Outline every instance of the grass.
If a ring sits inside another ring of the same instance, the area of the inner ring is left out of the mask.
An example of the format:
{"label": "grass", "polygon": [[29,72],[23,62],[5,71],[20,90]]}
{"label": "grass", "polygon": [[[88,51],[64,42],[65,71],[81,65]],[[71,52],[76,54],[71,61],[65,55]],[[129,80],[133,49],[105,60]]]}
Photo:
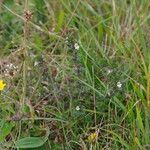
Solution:
{"label": "grass", "polygon": [[106,0],[92,0],[58,0],[54,1],[46,0],[27,0],[23,1],[19,0],[8,0],[6,1],[1,1],[0,14],[0,79],[6,83],[4,90],[0,91],[0,149],[25,149],[48,150],[52,149],[57,150],[72,150],[76,149],[91,150],[96,150],[107,149],[114,150],[118,149],[137,150],[150,150],[150,55],[149,33],[150,17],[149,13],[150,7],[150,3],[146,0]]}

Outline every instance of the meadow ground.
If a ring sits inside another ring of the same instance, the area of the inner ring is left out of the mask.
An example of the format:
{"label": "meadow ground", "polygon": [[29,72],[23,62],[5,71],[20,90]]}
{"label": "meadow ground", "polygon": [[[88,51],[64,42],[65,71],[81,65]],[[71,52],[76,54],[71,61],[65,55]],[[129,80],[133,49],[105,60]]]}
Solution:
{"label": "meadow ground", "polygon": [[149,0],[46,0],[0,0],[0,149],[7,149],[64,150],[150,150],[150,42],[150,4]]}

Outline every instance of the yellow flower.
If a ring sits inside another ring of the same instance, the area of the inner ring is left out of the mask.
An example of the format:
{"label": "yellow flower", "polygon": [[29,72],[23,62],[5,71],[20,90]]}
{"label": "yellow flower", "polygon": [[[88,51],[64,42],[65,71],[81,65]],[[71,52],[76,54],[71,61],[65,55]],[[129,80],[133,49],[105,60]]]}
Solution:
{"label": "yellow flower", "polygon": [[2,91],[6,85],[3,81],[4,80],[0,80],[0,91]]}
{"label": "yellow flower", "polygon": [[91,143],[97,142],[96,141],[98,137],[98,133],[96,132],[92,133],[88,136],[88,141]]}

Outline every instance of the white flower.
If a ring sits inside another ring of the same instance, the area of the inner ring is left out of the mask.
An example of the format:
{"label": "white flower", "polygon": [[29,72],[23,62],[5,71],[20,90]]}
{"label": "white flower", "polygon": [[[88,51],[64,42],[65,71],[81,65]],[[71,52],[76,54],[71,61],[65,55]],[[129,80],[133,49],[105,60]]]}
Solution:
{"label": "white flower", "polygon": [[65,42],[66,43],[68,43],[68,37],[66,37]]}
{"label": "white flower", "polygon": [[107,74],[109,74],[113,72],[113,70],[112,69],[108,69],[107,72]]}
{"label": "white flower", "polygon": [[121,81],[117,82],[117,87],[120,88],[122,87],[122,83],[120,82]]}
{"label": "white flower", "polygon": [[79,47],[78,43],[75,43],[74,46],[75,50],[79,50],[80,47]]}
{"label": "white flower", "polygon": [[111,95],[109,91],[108,91],[107,95],[110,96]]}
{"label": "white flower", "polygon": [[34,66],[37,66],[39,64],[36,60],[34,63]]}
{"label": "white flower", "polygon": [[76,110],[79,111],[80,109],[80,107],[78,106],[76,106]]}

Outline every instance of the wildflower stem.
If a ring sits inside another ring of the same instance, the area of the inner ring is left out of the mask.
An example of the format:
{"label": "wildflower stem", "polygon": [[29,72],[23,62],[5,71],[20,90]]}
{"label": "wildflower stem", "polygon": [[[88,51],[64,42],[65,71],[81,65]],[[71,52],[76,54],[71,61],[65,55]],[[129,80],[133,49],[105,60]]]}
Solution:
{"label": "wildflower stem", "polygon": [[150,109],[150,71],[147,76],[147,100],[148,106]]}
{"label": "wildflower stem", "polygon": [[[93,105],[94,115],[94,119],[95,127],[97,123],[96,112],[96,100],[95,91],[93,89],[93,103],[94,107]],[[93,88],[95,88],[94,77],[94,68],[92,68],[93,76]]]}
{"label": "wildflower stem", "polygon": [[[24,60],[23,65],[23,92],[22,103],[22,107],[25,103],[26,89],[26,64],[27,50],[27,45],[26,47],[27,43],[28,27],[28,21],[27,19],[24,23],[23,32],[23,44],[22,42],[23,48],[23,58],[24,56],[23,60],[24,58],[23,62]],[[24,7],[24,13],[27,9],[28,5],[28,0],[25,0]]]}

